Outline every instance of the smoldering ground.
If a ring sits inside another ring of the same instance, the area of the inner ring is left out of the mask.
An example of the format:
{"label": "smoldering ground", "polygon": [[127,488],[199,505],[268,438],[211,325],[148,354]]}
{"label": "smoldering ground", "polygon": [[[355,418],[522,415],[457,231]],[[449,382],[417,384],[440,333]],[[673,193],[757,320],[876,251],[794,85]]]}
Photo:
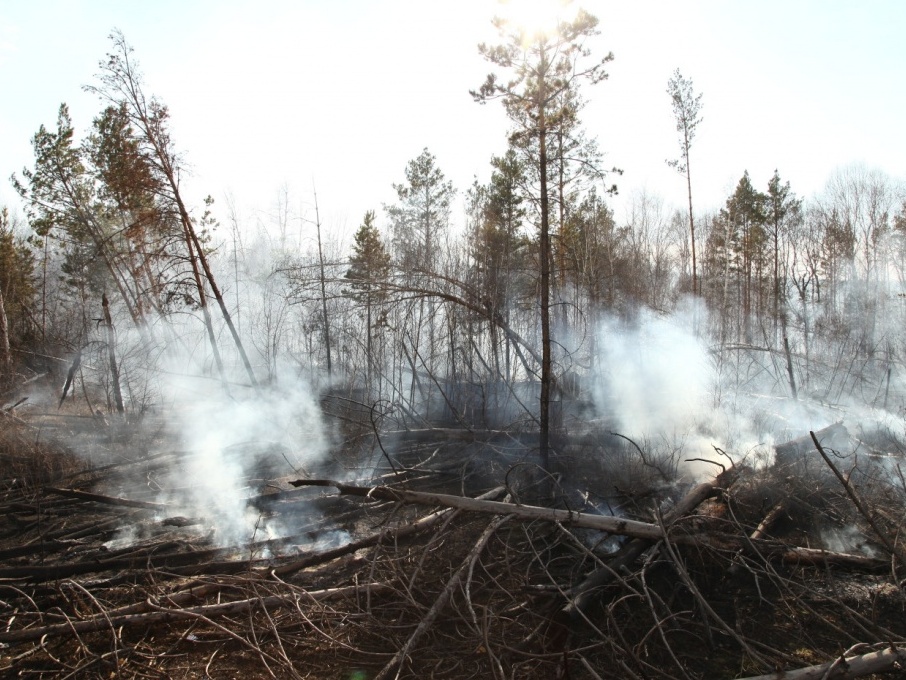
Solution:
{"label": "smoldering ground", "polygon": [[[605,317],[599,324],[600,350],[593,379],[594,398],[599,414],[618,432],[653,448],[652,454],[680,451],[684,459],[721,460],[717,448],[730,454],[734,460],[758,464],[773,463],[773,446],[840,422],[855,433],[868,431],[904,434],[902,415],[847,396],[833,403],[821,397],[823,376],[814,358],[808,368],[814,371],[809,392],[793,397],[782,347],[747,345],[720,346],[704,337],[708,322],[706,309],[688,304],[671,315],[642,310],[632,321]],[[685,471],[694,477],[714,472],[715,467],[699,462],[685,467]],[[803,359],[793,356],[798,380]]]}

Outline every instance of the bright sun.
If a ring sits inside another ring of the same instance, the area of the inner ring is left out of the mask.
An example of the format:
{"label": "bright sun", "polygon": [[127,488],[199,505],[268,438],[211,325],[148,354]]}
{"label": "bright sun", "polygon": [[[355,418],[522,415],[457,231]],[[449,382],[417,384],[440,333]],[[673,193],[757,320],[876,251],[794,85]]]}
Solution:
{"label": "bright sun", "polygon": [[502,13],[508,24],[529,36],[544,35],[551,33],[556,29],[558,22],[563,20],[569,0],[498,0],[503,8]]}

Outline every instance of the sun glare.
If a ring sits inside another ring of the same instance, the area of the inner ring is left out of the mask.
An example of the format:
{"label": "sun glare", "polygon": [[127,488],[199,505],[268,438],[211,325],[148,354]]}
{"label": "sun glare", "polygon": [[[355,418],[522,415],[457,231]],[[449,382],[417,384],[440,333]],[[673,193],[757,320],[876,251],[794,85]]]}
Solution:
{"label": "sun glare", "polygon": [[571,0],[499,0],[502,10],[502,15],[508,24],[528,36],[548,35],[554,32],[559,22],[564,21]]}

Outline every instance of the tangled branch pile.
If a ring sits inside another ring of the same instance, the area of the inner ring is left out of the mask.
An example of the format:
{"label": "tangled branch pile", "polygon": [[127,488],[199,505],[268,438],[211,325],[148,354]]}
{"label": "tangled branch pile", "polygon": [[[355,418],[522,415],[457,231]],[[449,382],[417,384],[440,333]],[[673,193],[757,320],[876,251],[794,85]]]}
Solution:
{"label": "tangled branch pile", "polygon": [[[150,478],[157,467],[179,465],[184,453],[145,455],[93,470],[68,454],[28,443],[28,431],[18,426],[4,429],[3,527],[0,566],[2,670],[11,677],[264,677],[373,678],[418,677],[483,678],[835,678],[898,670],[906,662],[902,541],[906,492],[899,458],[843,454],[819,441],[851,441],[840,428],[779,448],[776,464],[757,468],[728,464],[711,482],[695,485],[656,485],[625,487],[626,460],[619,479],[593,448],[619,445],[620,439],[602,434],[575,442],[559,462],[562,472],[552,479],[517,463],[491,483],[491,467],[478,474],[464,453],[471,445],[443,434],[420,433],[379,480],[362,486],[319,479],[280,480],[265,494],[250,495],[247,502],[263,515],[312,518],[289,535],[232,547],[216,544],[203,519],[175,516],[150,493],[109,494],[115,469]],[[438,448],[471,474],[454,481],[428,466]],[[14,466],[25,450],[42,465],[31,477]],[[639,449],[636,471],[653,469]],[[349,539],[326,541],[342,529]],[[131,526],[131,540],[115,542]]]}

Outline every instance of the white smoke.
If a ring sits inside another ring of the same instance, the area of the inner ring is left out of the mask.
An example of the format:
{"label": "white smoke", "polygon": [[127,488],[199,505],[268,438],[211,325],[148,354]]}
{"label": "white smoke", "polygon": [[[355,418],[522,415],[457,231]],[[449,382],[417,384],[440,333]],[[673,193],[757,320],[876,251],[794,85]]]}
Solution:
{"label": "white smoke", "polygon": [[618,424],[627,434],[646,435],[663,431],[686,431],[695,425],[710,399],[709,385],[713,369],[706,350],[692,331],[686,318],[679,316],[665,317],[646,311],[630,324],[612,318],[601,323],[602,350],[600,354],[601,380],[599,384],[599,403],[606,404]]}
{"label": "white smoke", "polygon": [[[596,382],[595,399],[602,416],[621,434],[648,445],[676,453],[683,459],[700,458],[728,463],[714,448],[726,451],[734,460],[764,458],[775,440],[775,428],[778,422],[801,421],[801,406],[771,393],[760,380],[751,380],[745,386],[728,385],[727,366],[704,338],[708,320],[705,309],[691,304],[668,316],[644,309],[631,322],[610,318],[601,322],[598,378]],[[713,465],[699,464],[686,469],[696,476],[717,470]]]}
{"label": "white smoke", "polygon": [[282,526],[280,520],[267,517],[247,504],[247,499],[265,491],[269,481],[272,486],[282,477],[302,475],[321,461],[327,448],[328,438],[316,401],[307,385],[301,381],[291,386],[267,387],[242,399],[232,398],[221,391],[180,405],[173,425],[187,454],[178,474],[181,478],[171,477],[163,500],[186,514],[204,518],[206,531],[213,531],[213,540],[220,545],[235,545],[283,536],[291,527]]}

